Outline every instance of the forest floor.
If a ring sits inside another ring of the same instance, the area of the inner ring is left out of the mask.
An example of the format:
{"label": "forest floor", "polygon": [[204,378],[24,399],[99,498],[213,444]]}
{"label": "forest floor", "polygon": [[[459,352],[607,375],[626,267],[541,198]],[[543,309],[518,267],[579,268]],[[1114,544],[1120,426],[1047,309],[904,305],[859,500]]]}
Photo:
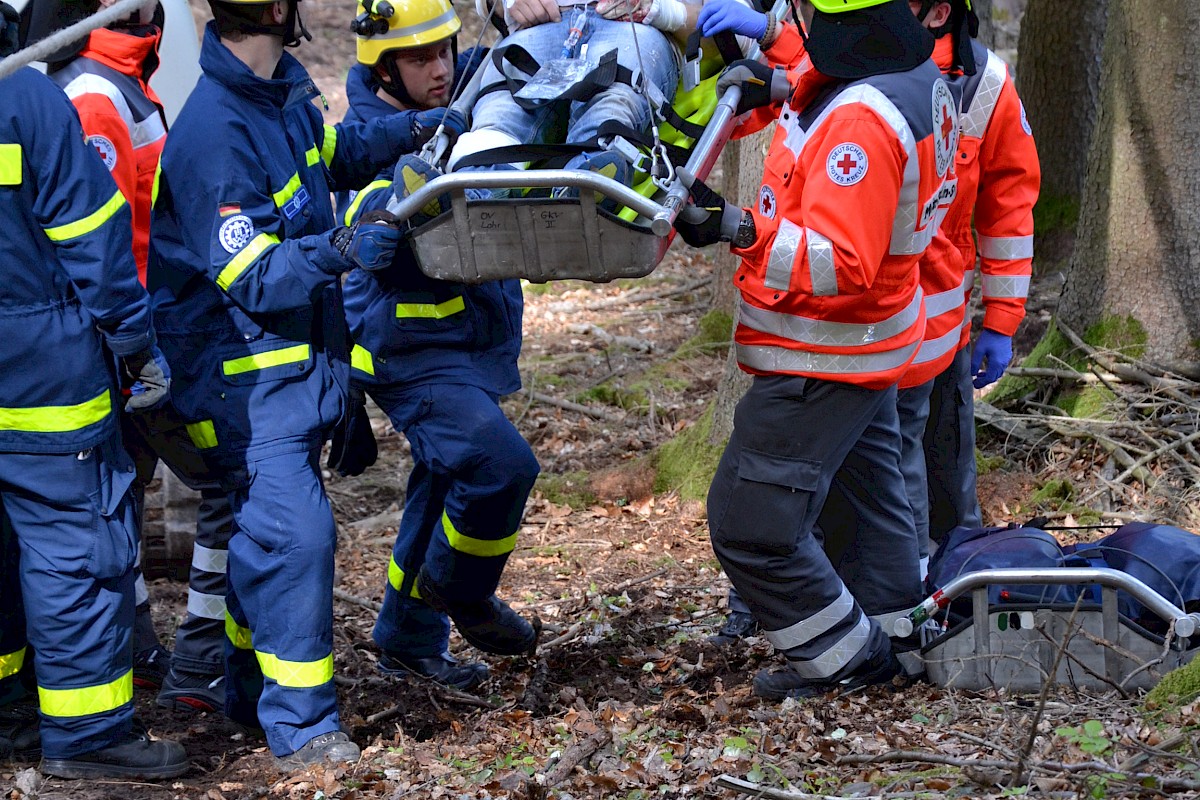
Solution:
{"label": "forest floor", "polygon": [[[184,800],[421,798],[732,797],[714,782],[723,775],[814,797],[1195,797],[1200,789],[1199,704],[1147,711],[1138,696],[1049,688],[1043,696],[947,689],[924,683],[778,705],[751,696],[753,674],[778,663],[762,637],[722,650],[705,640],[722,624],[727,585],[709,545],[703,502],[656,482],[655,449],[698,422],[713,396],[726,361],[728,329],[702,323],[709,308],[711,265],[696,252],[677,247],[648,278],[602,285],[567,282],[527,287],[522,391],[502,404],[535,451],[543,469],[499,593],[520,610],[543,620],[542,647],[533,659],[486,658],[493,677],[474,695],[379,675],[371,635],[409,467],[407,442],[374,410],[380,462],[361,477],[327,480],[340,530],[335,628],[335,667],[343,723],[365,752],[357,765],[289,774],[278,771],[263,741],[214,715],[189,716],[163,711],[144,692],[135,696],[139,713],[154,734],[182,740],[194,761],[185,777],[164,783],[41,780],[31,763],[0,764],[0,789],[6,798]],[[1102,456],[1075,449],[1071,458],[985,431],[980,436],[980,495],[986,524],[1005,524],[1048,512],[1069,525],[1078,513],[1063,492],[1039,492],[1054,480],[1067,476],[1078,493],[1106,488],[1098,474]],[[348,2],[309,0],[301,8],[317,40],[298,51],[330,101],[329,120],[345,111],[342,83],[353,52]],[[1039,277],[1017,345],[1018,359],[1037,344],[1051,317],[1062,279]],[[1193,524],[1188,509],[1131,490],[1107,498],[1109,512]],[[149,586],[160,633],[167,642],[186,606],[186,585],[158,579]],[[451,647],[461,659],[480,657],[455,636]]]}

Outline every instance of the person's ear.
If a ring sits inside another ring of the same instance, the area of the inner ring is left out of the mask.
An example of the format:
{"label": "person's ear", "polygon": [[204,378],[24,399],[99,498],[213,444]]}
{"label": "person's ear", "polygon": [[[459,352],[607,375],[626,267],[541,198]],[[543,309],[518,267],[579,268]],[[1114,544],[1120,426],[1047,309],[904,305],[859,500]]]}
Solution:
{"label": "person's ear", "polygon": [[272,5],[272,14],[275,24],[281,24],[286,21],[288,10],[288,3],[295,0],[276,0]]}

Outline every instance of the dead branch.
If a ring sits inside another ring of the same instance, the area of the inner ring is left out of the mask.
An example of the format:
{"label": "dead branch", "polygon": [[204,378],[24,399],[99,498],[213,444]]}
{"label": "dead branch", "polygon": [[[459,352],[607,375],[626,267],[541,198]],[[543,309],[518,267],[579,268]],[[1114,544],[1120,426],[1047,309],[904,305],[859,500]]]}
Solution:
{"label": "dead branch", "polygon": [[[1184,445],[1200,439],[1200,430],[1187,436],[1182,439],[1171,442],[1144,456],[1136,461],[1114,479],[1114,483],[1120,483],[1137,473],[1145,465],[1159,457]],[[1097,496],[1099,492],[1091,492],[1079,501],[1085,505]]]}
{"label": "dead branch", "polygon": [[615,345],[627,348],[637,352],[648,353],[653,352],[653,343],[648,340],[633,337],[611,334],[603,328],[592,323],[569,324],[566,329],[572,333],[592,336],[608,345]]}
{"label": "dead branch", "polygon": [[626,580],[611,589],[609,594],[616,595],[620,594],[629,588],[652,580],[666,574],[670,570],[665,567],[643,576]]}
{"label": "dead branch", "polygon": [[545,772],[539,783],[543,790],[551,788],[560,783],[568,777],[575,767],[583,763],[602,747],[608,744],[611,740],[611,734],[608,730],[604,729],[595,733],[566,749],[551,769]]}
{"label": "dead branch", "polygon": [[1180,382],[1154,376],[1142,369],[1123,363],[1119,363],[1103,354],[1085,342],[1068,326],[1058,319],[1056,328],[1090,359],[1103,368],[1124,379],[1136,381],[1184,402],[1191,402],[1191,398],[1179,389]]}
{"label": "dead branch", "polygon": [[611,414],[603,410],[560,399],[538,392],[530,391],[529,394],[535,402],[560,408],[565,410],[583,414],[592,418],[612,422],[616,422],[620,420],[619,416]]}
{"label": "dead branch", "polygon": [[1091,384],[1104,384],[1110,382],[1120,382],[1120,378],[1116,375],[1108,374],[1103,375],[1090,373],[1082,373],[1071,370],[1035,367],[1009,367],[1005,374],[1016,377],[1035,378],[1049,378]]}
{"label": "dead branch", "polygon": [[359,606],[378,613],[382,610],[382,604],[350,593],[335,587],[333,590],[333,596],[338,599],[344,602]]}
{"label": "dead branch", "polygon": [[[814,794],[765,786],[728,775],[721,775],[712,780],[715,785],[738,793],[771,800],[851,800],[847,797],[821,794]],[[852,800],[880,800],[896,798],[930,797],[930,792],[902,792],[877,795],[854,795]]]}

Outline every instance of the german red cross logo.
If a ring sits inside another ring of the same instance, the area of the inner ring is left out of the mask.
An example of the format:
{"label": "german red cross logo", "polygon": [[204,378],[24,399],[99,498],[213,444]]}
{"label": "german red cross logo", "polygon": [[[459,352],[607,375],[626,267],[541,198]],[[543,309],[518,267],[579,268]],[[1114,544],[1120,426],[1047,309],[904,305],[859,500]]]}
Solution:
{"label": "german red cross logo", "polygon": [[88,137],[87,141],[92,146],[103,161],[106,167],[110,172],[115,168],[117,161],[117,151],[112,141],[105,137],[97,134]]}
{"label": "german red cross logo", "polygon": [[768,185],[765,184],[761,186],[758,200],[758,210],[760,215],[769,219],[774,219],[776,214],[776,200],[774,190]]}
{"label": "german red cross logo", "polygon": [[841,186],[848,186],[859,182],[866,174],[868,167],[868,158],[862,147],[852,142],[845,142],[832,149],[827,159],[827,174],[832,181]]}
{"label": "german red cross logo", "polygon": [[935,82],[933,94],[933,138],[935,146],[936,168],[939,177],[944,177],[953,160],[953,156],[957,149],[958,135],[958,121],[957,108],[949,88],[942,80]]}

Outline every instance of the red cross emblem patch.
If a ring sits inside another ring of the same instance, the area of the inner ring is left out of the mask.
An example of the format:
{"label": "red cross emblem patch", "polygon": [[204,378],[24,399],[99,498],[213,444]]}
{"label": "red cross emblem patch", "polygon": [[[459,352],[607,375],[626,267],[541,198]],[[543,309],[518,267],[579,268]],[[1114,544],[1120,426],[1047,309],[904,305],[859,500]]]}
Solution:
{"label": "red cross emblem patch", "polygon": [[859,182],[866,174],[868,167],[868,158],[862,147],[852,142],[845,142],[832,149],[827,159],[827,174],[832,181],[841,186],[848,186]]}
{"label": "red cross emblem patch", "polygon": [[761,185],[758,201],[758,210],[760,215],[769,219],[774,219],[776,214],[776,198],[773,189],[768,185]]}
{"label": "red cross emblem patch", "polygon": [[933,94],[933,137],[934,141],[937,173],[939,177],[944,177],[953,159],[953,155],[957,150],[959,124],[957,109],[953,96],[945,83],[940,80],[935,83]]}

